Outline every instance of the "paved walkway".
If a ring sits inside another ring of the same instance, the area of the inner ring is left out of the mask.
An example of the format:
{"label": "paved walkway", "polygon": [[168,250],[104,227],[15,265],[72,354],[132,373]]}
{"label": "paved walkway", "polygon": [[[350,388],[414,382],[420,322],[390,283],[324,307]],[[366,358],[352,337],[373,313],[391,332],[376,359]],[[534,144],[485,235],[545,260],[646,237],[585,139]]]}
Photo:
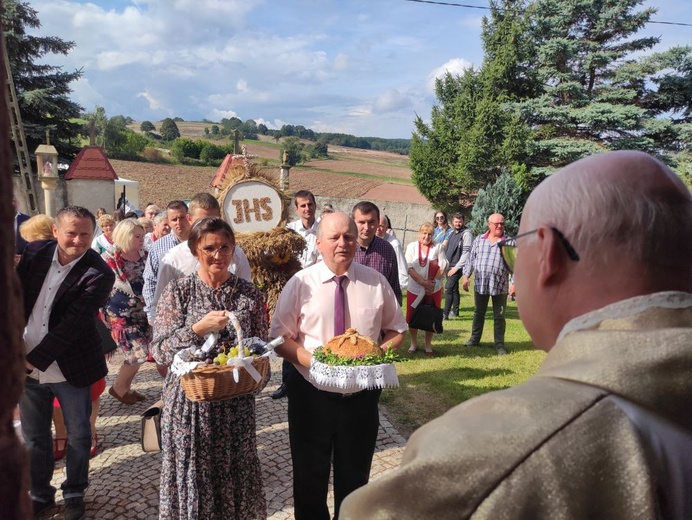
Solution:
{"label": "paved walkway", "polygon": [[[97,428],[102,448],[92,460],[90,468],[90,486],[85,497],[88,518],[103,520],[116,519],[153,519],[158,517],[158,491],[161,460],[160,454],[142,452],[140,446],[140,414],[151,404],[159,399],[162,380],[150,362],[142,367],[132,387],[148,397],[144,403],[128,406],[121,404],[105,392],[102,396]],[[257,436],[259,455],[262,465],[269,519],[282,520],[293,518],[292,489],[292,474],[288,435],[287,412],[287,399],[272,400],[269,395],[278,386],[280,377],[280,361],[272,362],[272,379],[266,388],[257,398]],[[381,424],[370,479],[376,479],[399,464],[406,441],[391,424],[381,409]],[[120,358],[116,357],[109,365],[108,388],[112,384],[119,367]],[[64,460],[57,463],[53,483],[58,488],[64,477]],[[62,518],[62,499],[58,490],[58,508],[54,510],[55,518]],[[330,486],[330,510],[333,499]]]}

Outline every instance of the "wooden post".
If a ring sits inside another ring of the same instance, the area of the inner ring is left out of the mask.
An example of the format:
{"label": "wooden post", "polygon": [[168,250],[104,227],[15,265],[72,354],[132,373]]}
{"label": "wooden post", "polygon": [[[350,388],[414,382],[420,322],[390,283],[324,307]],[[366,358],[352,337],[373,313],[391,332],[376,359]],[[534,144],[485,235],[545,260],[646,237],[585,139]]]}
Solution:
{"label": "wooden post", "polygon": [[[16,435],[13,423],[16,408],[24,387],[25,371],[22,332],[23,327],[22,302],[18,280],[14,271],[14,209],[11,198],[13,193],[12,172],[12,157],[8,124],[1,124],[0,129],[0,245],[0,292],[3,296],[0,300],[0,364],[3,368],[3,377],[0,377],[0,469],[0,501],[3,519],[15,520],[32,518],[31,505],[29,498],[28,456]],[[5,96],[0,96],[0,117],[4,122],[9,120],[8,108]],[[4,63],[0,63],[0,69],[4,68]],[[3,4],[0,0],[0,11]]]}

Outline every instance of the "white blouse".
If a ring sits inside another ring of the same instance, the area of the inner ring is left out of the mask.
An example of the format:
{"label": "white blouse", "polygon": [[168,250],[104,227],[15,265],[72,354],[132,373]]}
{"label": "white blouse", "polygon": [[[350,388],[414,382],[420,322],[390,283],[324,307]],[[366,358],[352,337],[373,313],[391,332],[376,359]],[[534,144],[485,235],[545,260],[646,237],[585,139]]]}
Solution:
{"label": "white blouse", "polygon": [[[440,270],[446,270],[448,263],[441,244],[431,244],[427,260],[425,266],[421,266],[419,260],[419,242],[415,241],[408,244],[405,255],[408,267],[414,269],[416,273],[427,280],[430,263],[432,261],[437,260]],[[425,292],[425,289],[412,278],[414,277],[409,276],[407,287],[407,291],[417,295]],[[441,288],[441,284],[436,283],[435,293]]]}

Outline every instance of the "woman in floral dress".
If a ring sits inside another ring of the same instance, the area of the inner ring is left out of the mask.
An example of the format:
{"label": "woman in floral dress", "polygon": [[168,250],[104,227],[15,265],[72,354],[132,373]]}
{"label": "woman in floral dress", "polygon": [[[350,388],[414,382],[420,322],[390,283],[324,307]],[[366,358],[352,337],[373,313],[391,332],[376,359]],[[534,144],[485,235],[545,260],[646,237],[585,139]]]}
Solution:
{"label": "woman in floral dress", "polygon": [[[266,519],[266,506],[256,441],[255,396],[250,395],[214,402],[193,402],[186,398],[177,375],[169,370],[163,388],[162,449],[163,460],[160,487],[160,519]],[[188,243],[199,264],[198,272],[169,283],[159,300],[151,349],[154,357],[159,364],[171,365],[176,352],[194,345],[202,346],[208,333],[218,333],[218,344],[235,345],[236,334],[225,311],[233,311],[240,323],[244,337],[257,337],[267,340],[268,320],[263,294],[252,284],[228,272],[235,245],[235,238],[229,225],[220,218],[204,218],[197,222],[191,232]],[[216,346],[212,353],[218,353]]]}
{"label": "woman in floral dress", "polygon": [[132,382],[141,364],[148,359],[148,346],[153,335],[144,310],[144,302],[142,294],[143,284],[143,276],[147,254],[144,250],[144,229],[133,219],[126,219],[118,223],[113,232],[113,240],[116,247],[113,251],[103,253],[103,258],[115,273],[116,279],[109,299],[104,309],[104,320],[114,340],[124,354],[125,358],[113,385],[109,390],[109,394],[122,403],[129,405],[144,400],[145,396],[131,389]]}

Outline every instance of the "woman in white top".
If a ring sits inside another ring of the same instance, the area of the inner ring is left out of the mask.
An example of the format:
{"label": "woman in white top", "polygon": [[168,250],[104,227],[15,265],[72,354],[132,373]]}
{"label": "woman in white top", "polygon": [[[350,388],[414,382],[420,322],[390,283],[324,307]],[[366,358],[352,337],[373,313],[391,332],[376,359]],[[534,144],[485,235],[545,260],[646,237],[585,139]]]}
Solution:
{"label": "woman in white top", "polygon": [[[432,239],[434,231],[432,223],[426,222],[419,228],[419,240],[408,244],[405,255],[408,267],[407,301],[406,320],[410,322],[414,309],[412,305],[417,299],[419,303],[435,304],[439,309],[441,305],[442,287],[441,281],[448,262],[444,254],[442,244],[434,244]],[[431,346],[433,332],[425,331],[425,354],[430,356],[434,355]],[[408,352],[415,353],[417,349],[417,329],[409,328],[411,339],[411,345]]]}
{"label": "woman in white top", "polygon": [[107,213],[98,218],[97,223],[103,233],[95,237],[92,242],[91,248],[100,254],[114,251],[115,245],[112,238],[112,234],[115,227],[115,221],[113,217]]}

